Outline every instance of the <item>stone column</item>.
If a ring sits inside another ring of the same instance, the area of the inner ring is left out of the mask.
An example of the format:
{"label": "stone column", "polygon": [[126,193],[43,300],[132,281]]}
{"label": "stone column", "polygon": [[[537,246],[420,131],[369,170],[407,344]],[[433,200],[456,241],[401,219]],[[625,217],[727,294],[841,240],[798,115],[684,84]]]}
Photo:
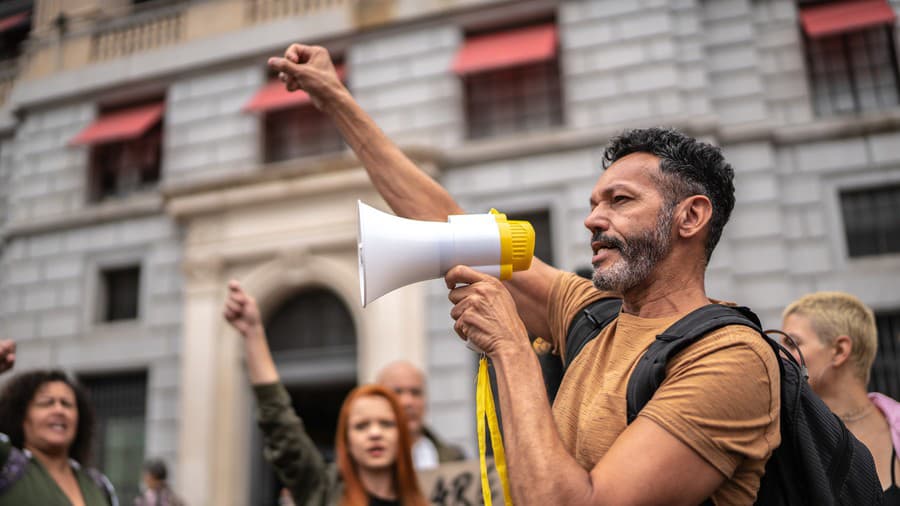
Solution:
{"label": "stone column", "polygon": [[244,497],[239,497],[229,479],[230,467],[237,459],[236,450],[238,439],[234,437],[236,420],[233,414],[237,392],[235,386],[241,373],[236,354],[236,342],[232,339],[227,341],[222,321],[221,310],[225,294],[225,282],[222,275],[223,265],[221,259],[187,260],[185,267],[184,333],[182,355],[181,425],[179,443],[179,485],[188,504],[239,504]]}

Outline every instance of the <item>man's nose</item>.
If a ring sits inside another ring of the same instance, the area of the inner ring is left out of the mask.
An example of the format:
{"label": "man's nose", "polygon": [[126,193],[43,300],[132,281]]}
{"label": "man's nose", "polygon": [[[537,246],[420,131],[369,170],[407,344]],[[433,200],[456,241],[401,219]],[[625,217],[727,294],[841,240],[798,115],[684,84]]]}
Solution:
{"label": "man's nose", "polygon": [[602,206],[599,205],[594,207],[585,219],[584,222],[585,227],[592,232],[609,230],[609,221]]}

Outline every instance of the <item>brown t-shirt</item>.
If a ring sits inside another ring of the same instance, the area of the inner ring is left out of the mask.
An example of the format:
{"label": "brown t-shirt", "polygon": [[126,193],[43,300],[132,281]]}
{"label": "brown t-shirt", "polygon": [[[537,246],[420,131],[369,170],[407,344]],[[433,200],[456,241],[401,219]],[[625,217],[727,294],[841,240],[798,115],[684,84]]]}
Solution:
{"label": "brown t-shirt", "polygon": [[[780,396],[778,363],[771,349],[756,332],[746,326],[734,325],[714,331],[669,360],[665,380],[639,415],[651,419],[700,455],[727,478],[711,497],[716,504],[753,504],[767,459],[780,443],[779,420]],[[553,405],[554,418],[564,445],[584,469],[591,470],[609,449],[626,426],[626,385],[634,367],[656,336],[685,315],[651,319],[623,313],[582,349],[568,369]],[[555,349],[565,350],[565,336],[576,313],[591,302],[609,294],[597,291],[590,282],[573,274],[563,273],[555,279],[550,295],[549,321]]]}

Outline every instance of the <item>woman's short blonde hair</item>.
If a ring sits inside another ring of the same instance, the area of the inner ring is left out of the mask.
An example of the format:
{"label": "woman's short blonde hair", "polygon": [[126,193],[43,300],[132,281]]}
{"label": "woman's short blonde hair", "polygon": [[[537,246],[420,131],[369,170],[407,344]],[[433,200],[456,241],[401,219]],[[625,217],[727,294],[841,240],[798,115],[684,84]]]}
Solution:
{"label": "woman's short blonde hair", "polygon": [[783,318],[793,315],[803,316],[809,319],[813,329],[824,344],[831,345],[837,337],[845,335],[851,339],[852,345],[850,360],[858,378],[868,383],[872,364],[876,356],[878,339],[874,312],[855,296],[842,292],[817,292],[804,296],[788,305],[783,314]]}

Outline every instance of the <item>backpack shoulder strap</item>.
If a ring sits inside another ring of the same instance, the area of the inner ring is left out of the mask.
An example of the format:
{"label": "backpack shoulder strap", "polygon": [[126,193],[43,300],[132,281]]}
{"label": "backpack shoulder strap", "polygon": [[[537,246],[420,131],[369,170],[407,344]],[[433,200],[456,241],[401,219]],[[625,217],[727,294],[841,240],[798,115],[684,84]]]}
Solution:
{"label": "backpack shoulder strap", "polygon": [[577,314],[571,323],[567,334],[563,360],[563,374],[588,342],[596,338],[600,331],[617,318],[622,306],[622,298],[602,298],[593,302]]}
{"label": "backpack shoulder strap", "polygon": [[106,475],[94,468],[85,468],[86,473],[94,483],[104,494],[109,502],[110,506],[119,506],[118,498],[113,485]]}
{"label": "backpack shoulder strap", "polygon": [[760,322],[757,316],[747,308],[726,306],[719,304],[709,304],[693,311],[675,323],[658,336],[638,362],[629,379],[626,392],[627,410],[627,424],[632,423],[641,409],[646,405],[665,378],[667,361],[672,357],[697,340],[713,331],[726,326],[736,324],[748,326],[761,333]]}

